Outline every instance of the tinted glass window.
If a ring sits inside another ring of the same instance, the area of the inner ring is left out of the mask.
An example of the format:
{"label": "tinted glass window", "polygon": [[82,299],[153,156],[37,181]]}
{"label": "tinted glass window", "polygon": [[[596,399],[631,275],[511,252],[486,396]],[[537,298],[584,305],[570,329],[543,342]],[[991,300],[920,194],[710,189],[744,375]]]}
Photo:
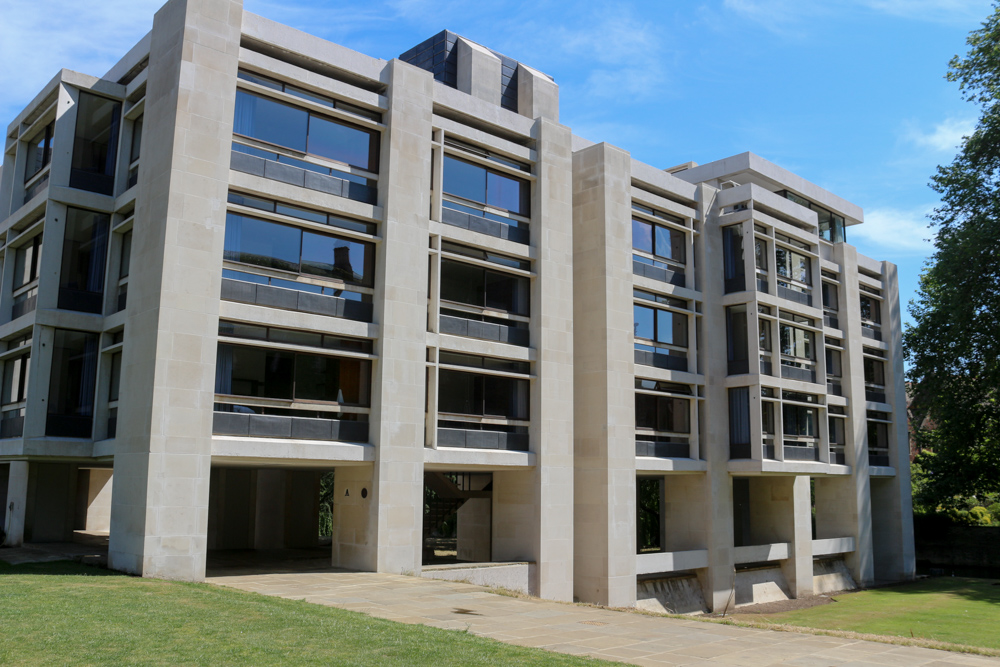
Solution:
{"label": "tinted glass window", "polygon": [[42,235],[39,234],[26,244],[16,249],[15,254],[15,260],[14,281],[13,288],[17,289],[37,279],[38,275],[38,265],[42,244]]}
{"label": "tinted glass window", "polygon": [[50,162],[51,156],[51,142],[54,123],[50,123],[36,138],[28,144],[25,166],[25,180],[29,180],[33,176],[43,169]]}
{"label": "tinted glass window", "polygon": [[866,383],[878,385],[885,385],[884,365],[883,362],[872,359],[864,358],[864,378]]}
{"label": "tinted glass window", "polygon": [[290,400],[295,399],[334,402],[346,405],[367,406],[370,401],[370,362],[366,360],[350,359],[221,344],[218,349],[216,393]]}
{"label": "tinted glass window", "polygon": [[373,248],[370,244],[307,232],[303,232],[302,251],[302,273],[338,279],[355,284],[371,284],[373,273],[371,269]]}
{"label": "tinted glass window", "polygon": [[634,336],[637,338],[642,338],[651,340],[655,340],[655,314],[654,309],[636,305],[633,306],[634,315]]}
{"label": "tinted glass window", "polygon": [[439,370],[439,395],[438,408],[440,412],[473,415],[481,413],[482,391],[483,387],[480,376],[469,373],[447,370]]}
{"label": "tinted glass window", "polygon": [[301,249],[301,231],[297,228],[230,213],[227,217],[225,240],[225,259],[250,264],[289,271],[298,272]]}
{"label": "tinted glass window", "polygon": [[217,372],[216,393],[224,394],[292,400],[293,394],[294,354],[258,348],[235,346],[220,344],[218,354],[219,358]]}
{"label": "tinted glass window", "polygon": [[4,364],[2,395],[0,402],[4,405],[20,402],[26,400],[26,395],[30,358],[29,354],[16,358],[7,360]]}
{"label": "tinted glass window", "polygon": [[688,343],[687,332],[687,316],[664,310],[656,310],[657,324],[657,341],[663,343],[686,347]]}
{"label": "tinted glass window", "polygon": [[813,359],[813,333],[783,324],[779,326],[780,332],[781,354],[800,358]]}
{"label": "tinted glass window", "polygon": [[122,356],[122,352],[116,352],[111,357],[111,372],[109,392],[109,401],[119,401],[121,372]]}
{"label": "tinted glass window", "polygon": [[130,271],[131,241],[132,243],[132,232],[131,230],[122,236],[121,256],[119,278],[124,278],[128,276]]}
{"label": "tinted glass window", "polygon": [[817,437],[816,409],[786,404],[783,407],[783,423],[785,436]]}
{"label": "tinted glass window", "polygon": [[685,263],[685,236],[682,232],[658,225],[655,225],[655,254],[662,257],[681,263]]}
{"label": "tinted glass window", "polygon": [[242,91],[237,91],[234,125],[234,133],[250,137],[305,153],[307,148],[307,132],[309,115],[306,111],[269,99],[248,94]]}
{"label": "tinted glass window", "polygon": [[68,208],[60,277],[60,291],[59,308],[99,313],[102,309],[101,296],[103,292],[107,250],[108,232],[110,221],[109,215],[78,209]]}
{"label": "tinted glass window", "polygon": [[309,120],[308,153],[328,158],[370,171],[376,171],[375,163],[377,150],[376,134],[312,115]]}
{"label": "tinted glass window", "polygon": [[77,109],[77,120],[70,183],[70,187],[111,195],[114,190],[114,179],[120,121],[121,103],[80,91]]}
{"label": "tinted glass window", "polygon": [[633,248],[645,252],[653,254],[653,224],[635,219],[632,219],[632,242]]}
{"label": "tinted glass window", "polygon": [[529,312],[529,297],[530,283],[527,278],[498,272],[486,271],[486,307],[519,315],[527,316]]}
{"label": "tinted glass window", "polygon": [[446,155],[444,159],[444,191],[455,196],[485,204],[486,200],[486,169],[476,165],[450,157]]}
{"label": "tinted glass window", "polygon": [[441,299],[478,306],[485,306],[485,272],[482,268],[458,262],[443,260],[441,264]]}
{"label": "tinted glass window", "polygon": [[139,159],[141,152],[141,143],[143,124],[143,116],[140,116],[134,123],[131,141],[130,154],[130,162],[133,163]]}
{"label": "tinted glass window", "polygon": [[504,209],[520,215],[528,215],[530,210],[530,190],[528,182],[501,174],[490,171],[487,176],[487,204],[494,207]]}
{"label": "tinted glass window", "polygon": [[50,379],[48,402],[48,415],[46,434],[51,435],[65,435],[71,437],[89,437],[91,431],[96,381],[98,334],[57,329],[54,333],[52,368]]}
{"label": "tinted glass window", "polygon": [[647,428],[664,432],[686,433],[690,432],[688,408],[688,400],[670,397],[661,397],[644,394],[636,394],[636,427],[641,428]]}

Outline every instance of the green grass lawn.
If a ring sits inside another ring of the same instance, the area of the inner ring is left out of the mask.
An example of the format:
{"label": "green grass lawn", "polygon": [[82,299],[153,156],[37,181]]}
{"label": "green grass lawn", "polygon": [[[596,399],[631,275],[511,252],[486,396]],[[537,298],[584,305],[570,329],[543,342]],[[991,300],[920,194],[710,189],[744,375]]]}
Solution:
{"label": "green grass lawn", "polygon": [[900,585],[835,596],[837,602],[796,611],[753,617],[771,622],[812,628],[917,638],[1000,650],[1000,580],[951,577],[936,577]]}
{"label": "green grass lawn", "polygon": [[509,645],[466,633],[392,622],[338,609],[207,585],[171,582],[125,576],[69,562],[13,566],[0,562],[0,664],[176,664],[403,665],[596,665],[604,662]]}

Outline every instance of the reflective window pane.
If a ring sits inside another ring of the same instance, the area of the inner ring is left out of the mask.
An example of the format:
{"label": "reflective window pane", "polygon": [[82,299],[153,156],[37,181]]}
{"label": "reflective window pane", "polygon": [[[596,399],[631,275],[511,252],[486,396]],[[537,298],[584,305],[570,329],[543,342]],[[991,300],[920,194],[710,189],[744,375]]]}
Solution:
{"label": "reflective window pane", "polygon": [[229,213],[227,217],[225,239],[225,259],[250,264],[289,271],[298,271],[301,251],[301,231],[297,228]]}
{"label": "reflective window pane", "polygon": [[473,374],[449,370],[439,370],[439,395],[438,408],[440,412],[458,414],[481,415],[482,389],[483,391],[482,377]]}
{"label": "reflective window pane", "polygon": [[256,96],[242,91],[237,91],[234,125],[234,133],[250,137],[305,153],[307,148],[307,133],[309,114],[303,110],[265,98]]}
{"label": "reflective window pane", "polygon": [[655,255],[662,257],[681,263],[685,263],[685,236],[682,232],[658,225],[655,225]]}
{"label": "reflective window pane", "polygon": [[463,263],[446,260],[441,261],[441,299],[482,307],[486,305],[485,292],[485,273],[483,269]]}
{"label": "reflective window pane", "polygon": [[370,284],[372,276],[370,256],[374,253],[371,244],[325,235],[303,232],[301,273],[337,279],[354,284]]}
{"label": "reflective window pane", "polygon": [[634,319],[634,337],[652,340],[655,340],[655,316],[654,309],[641,306],[633,305]]}
{"label": "reflective window pane", "polygon": [[529,182],[490,171],[487,175],[487,205],[506,210],[519,215],[529,215],[530,207],[530,186]]}
{"label": "reflective window pane", "polygon": [[374,133],[312,115],[309,120],[308,152],[369,171],[376,171],[375,164],[377,152],[377,144]]}
{"label": "reflective window pane", "polygon": [[70,183],[70,187],[86,190],[108,195],[114,194],[114,179],[116,159],[118,148],[121,106],[119,102],[100,97],[80,91],[77,107],[77,117]]}
{"label": "reflective window pane", "polygon": [[98,334],[58,329],[54,331],[52,365],[49,387],[46,435],[72,437],[90,437],[95,396],[98,347]]}
{"label": "reflective window pane", "polygon": [[653,253],[653,236],[652,232],[653,224],[634,219],[632,221],[632,245],[634,249],[651,254]]}
{"label": "reflective window pane", "polygon": [[66,228],[60,277],[59,308],[96,313],[101,313],[110,218],[107,214],[69,208],[66,217]]}
{"label": "reflective window pane", "polygon": [[502,310],[514,314],[526,316],[529,314],[529,301],[530,281],[524,277],[490,271],[486,271],[486,290],[485,307],[493,309]]}
{"label": "reflective window pane", "polygon": [[484,204],[486,203],[486,169],[482,167],[445,155],[444,160],[443,189],[445,193]]}

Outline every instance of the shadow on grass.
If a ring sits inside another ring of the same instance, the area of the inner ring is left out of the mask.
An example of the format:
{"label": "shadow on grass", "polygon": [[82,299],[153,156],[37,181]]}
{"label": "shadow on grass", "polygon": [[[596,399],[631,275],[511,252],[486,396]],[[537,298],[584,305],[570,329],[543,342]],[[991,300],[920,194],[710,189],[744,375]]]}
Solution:
{"label": "shadow on grass", "polygon": [[32,575],[65,576],[70,575],[81,576],[119,577],[128,576],[122,573],[88,565],[84,565],[73,561],[65,560],[40,563],[28,563],[13,565],[0,560],[0,576]]}
{"label": "shadow on grass", "polygon": [[880,596],[923,594],[921,595],[949,594],[961,597],[968,600],[996,604],[1000,609],[1000,580],[968,577],[931,577],[911,582],[891,585],[870,590]]}

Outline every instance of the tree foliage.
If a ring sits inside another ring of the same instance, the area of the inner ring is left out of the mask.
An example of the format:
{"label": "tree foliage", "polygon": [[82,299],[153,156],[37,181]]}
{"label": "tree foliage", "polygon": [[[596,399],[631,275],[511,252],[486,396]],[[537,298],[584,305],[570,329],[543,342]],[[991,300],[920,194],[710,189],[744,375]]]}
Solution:
{"label": "tree foliage", "polygon": [[921,277],[918,293],[909,310],[915,322],[904,335],[911,384],[915,388],[912,414],[931,417],[936,430],[917,434],[936,454],[923,462],[924,493],[945,505],[955,496],[971,496],[1000,491],[1000,360],[1000,123],[1000,6],[994,6],[994,13],[968,39],[969,53],[951,59],[947,79],[958,83],[964,99],[978,106],[981,114],[974,133],[964,138],[958,154],[950,165],[939,167],[930,184],[943,201],[930,217],[937,231],[934,252]]}

